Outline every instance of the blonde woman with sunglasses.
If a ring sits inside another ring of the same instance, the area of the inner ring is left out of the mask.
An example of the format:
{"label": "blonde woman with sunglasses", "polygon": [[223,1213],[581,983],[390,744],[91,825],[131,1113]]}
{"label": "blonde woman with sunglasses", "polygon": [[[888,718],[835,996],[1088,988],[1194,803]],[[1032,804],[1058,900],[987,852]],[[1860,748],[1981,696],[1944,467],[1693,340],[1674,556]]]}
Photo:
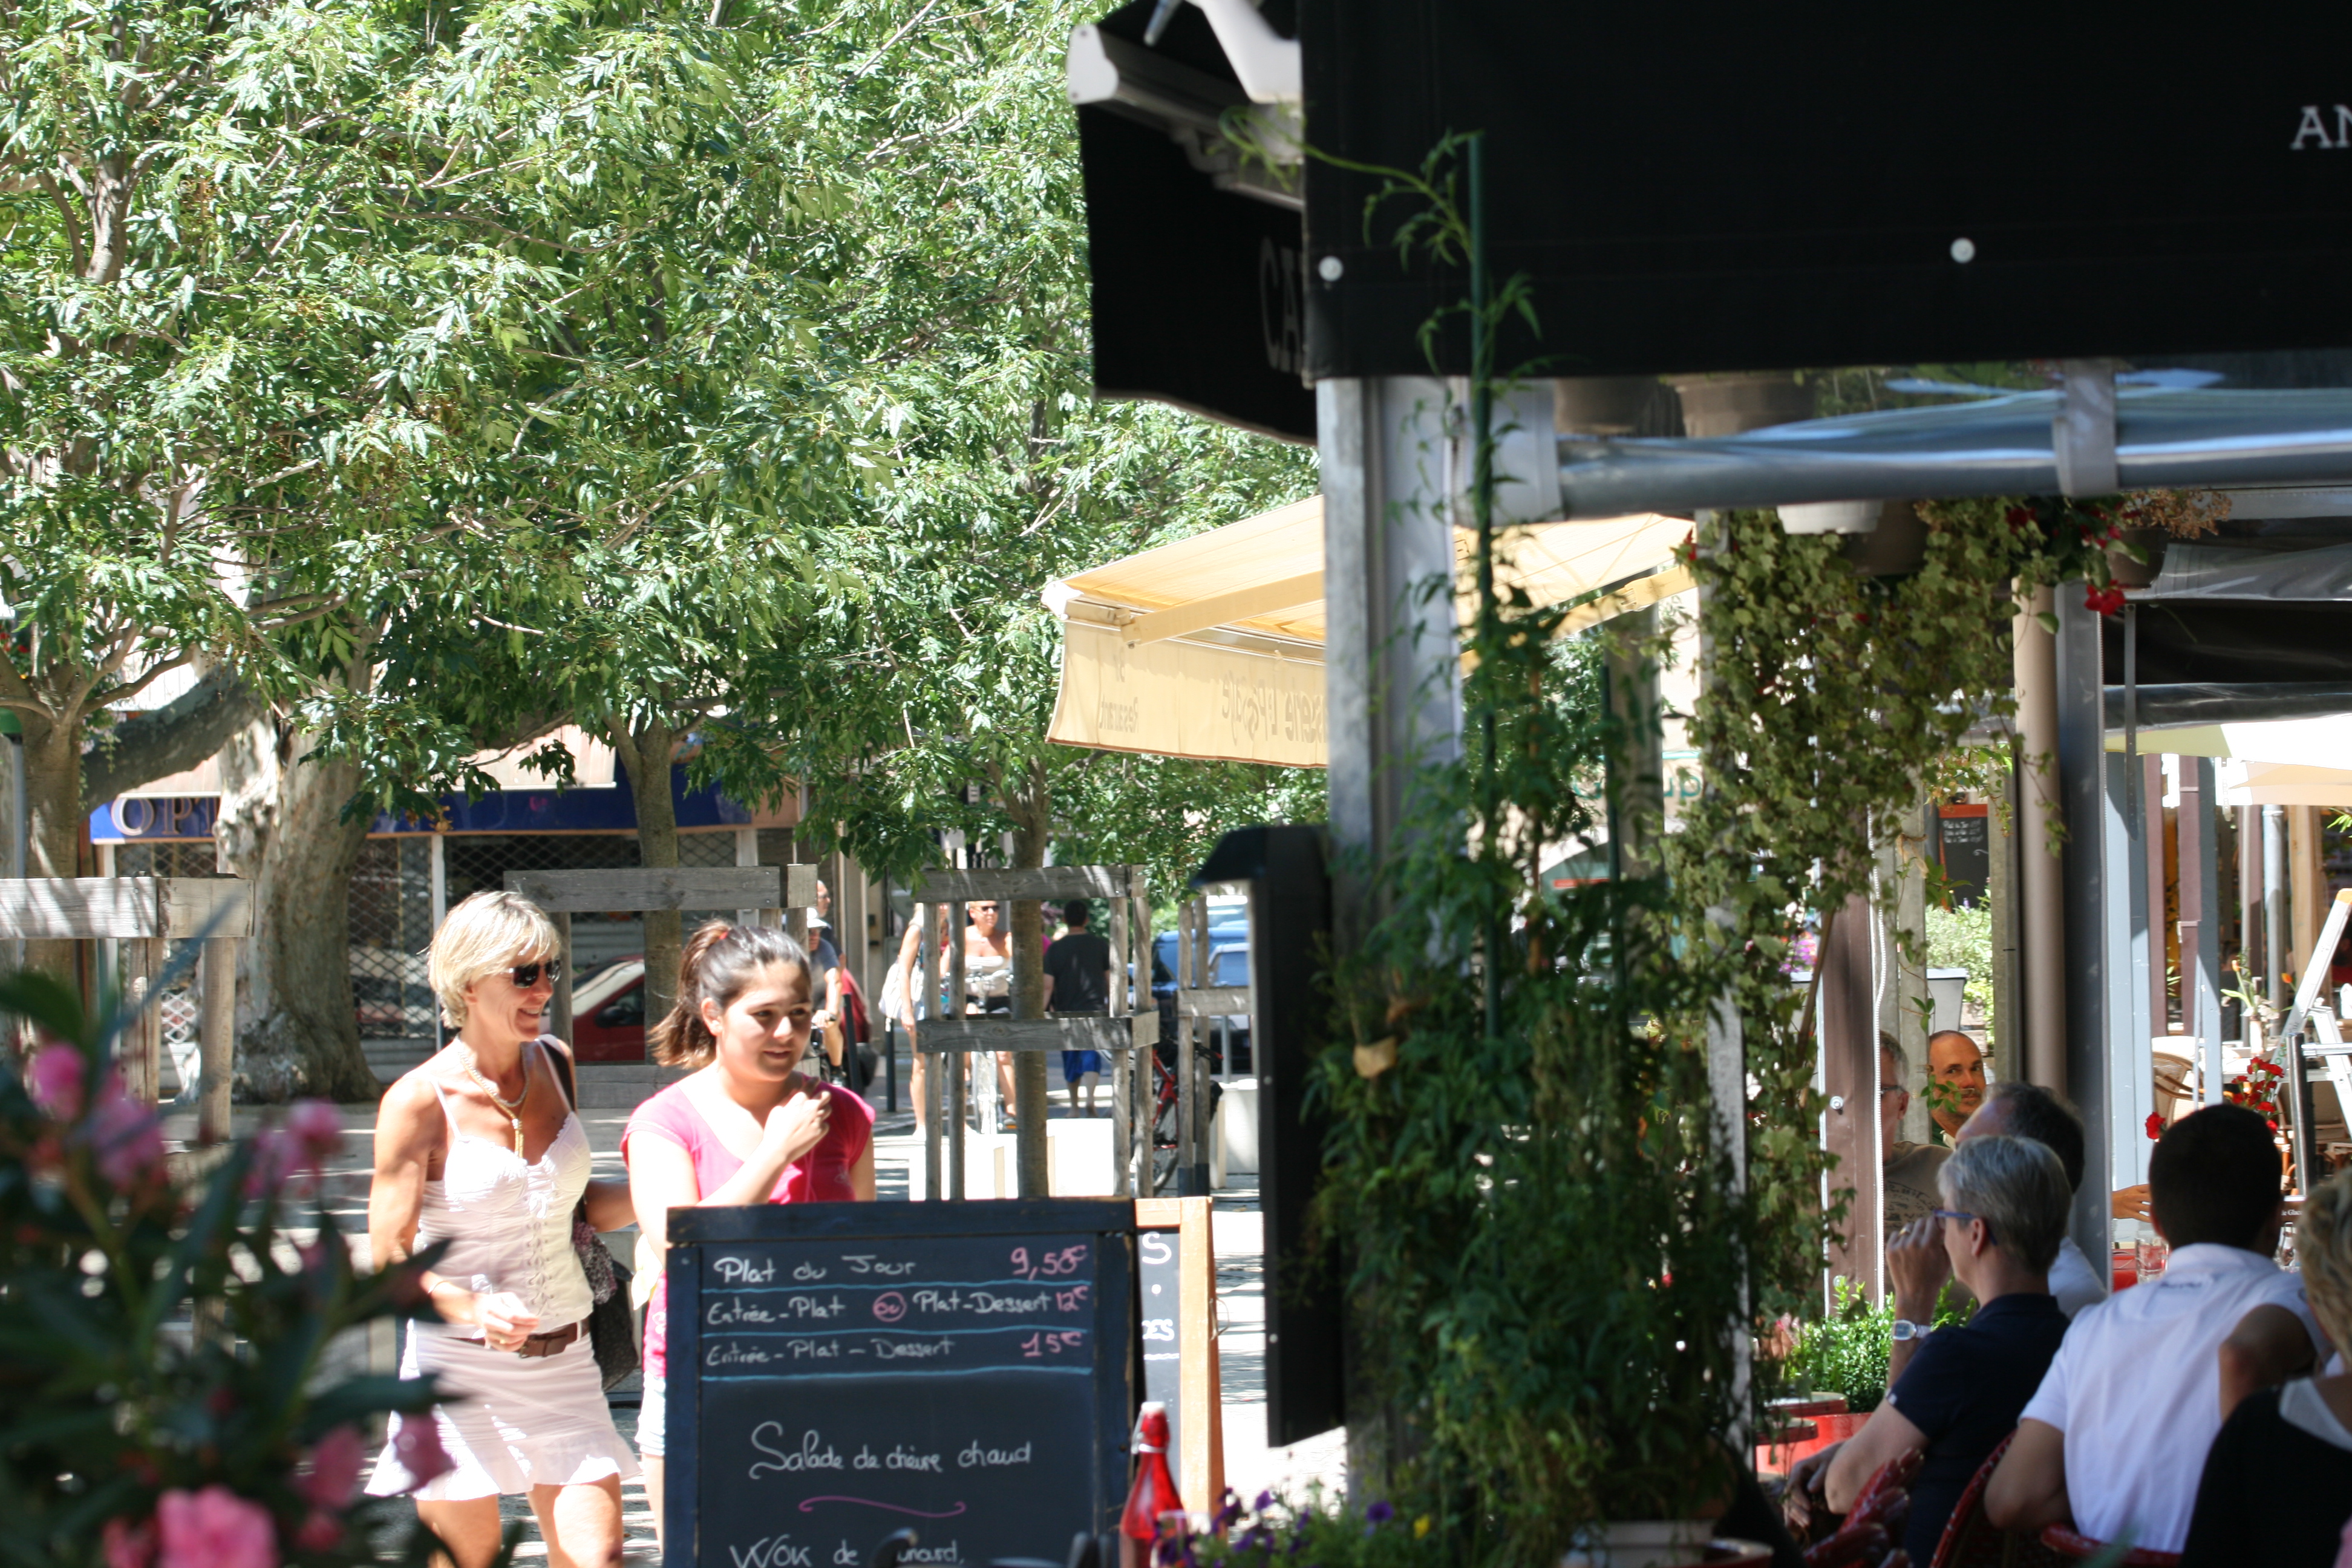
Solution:
{"label": "blonde woman with sunglasses", "polygon": [[[555,1568],[608,1568],[622,1562],[621,1482],[640,1473],[636,1458],[613,1425],[587,1327],[594,1299],[573,1246],[573,1210],[583,1199],[596,1230],[623,1229],[635,1220],[627,1183],[591,1181],[592,1149],[552,1061],[567,1047],[541,1031],[561,969],[559,938],[546,913],[514,894],[484,891],[453,908],[433,941],[427,974],[454,1037],[446,1047],[393,1085],[380,1103],[368,1215],[372,1258],[383,1268],[442,1241],[448,1249],[420,1280],[437,1316],[411,1322],[400,1367],[403,1377],[435,1375],[447,1398],[424,1417],[392,1416],[391,1437],[367,1489],[374,1496],[414,1491],[419,1516],[457,1568],[488,1564],[500,1546],[500,1494],[528,1493]],[[430,1421],[451,1467],[438,1476],[412,1476],[401,1458],[432,1447],[400,1441],[404,1422]]]}

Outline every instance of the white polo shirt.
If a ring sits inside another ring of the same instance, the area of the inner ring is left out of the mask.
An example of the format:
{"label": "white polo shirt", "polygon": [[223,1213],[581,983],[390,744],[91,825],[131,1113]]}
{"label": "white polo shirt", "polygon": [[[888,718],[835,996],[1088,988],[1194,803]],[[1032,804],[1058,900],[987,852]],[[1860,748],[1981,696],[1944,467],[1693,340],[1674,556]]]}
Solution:
{"label": "white polo shirt", "polygon": [[2305,1300],[2301,1279],[2262,1255],[2212,1243],[2175,1249],[2165,1274],[2084,1310],[2074,1321],[2051,1367],[2020,1419],[2042,1421],[2063,1433],[2067,1488],[2076,1531],[2099,1542],[2115,1542],[2128,1528],[2139,1548],[2178,1552],[2184,1545],[2207,1453],[2221,1426],[2218,1349],[2249,1310],[2266,1303],[2283,1306],[2298,1316],[2315,1348],[2326,1344]]}
{"label": "white polo shirt", "polygon": [[2087,1308],[2106,1299],[2110,1292],[2110,1279],[2095,1269],[2071,1237],[2062,1237],[2060,1251],[2046,1277],[2050,1294],[2055,1298],[2061,1310],[2070,1322]]}

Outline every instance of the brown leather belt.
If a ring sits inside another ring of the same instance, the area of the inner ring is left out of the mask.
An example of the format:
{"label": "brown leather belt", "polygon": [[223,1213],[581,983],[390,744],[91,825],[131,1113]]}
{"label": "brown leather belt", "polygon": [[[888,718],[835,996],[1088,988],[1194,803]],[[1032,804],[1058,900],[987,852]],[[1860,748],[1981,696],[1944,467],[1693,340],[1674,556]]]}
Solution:
{"label": "brown leather belt", "polygon": [[541,1358],[558,1353],[580,1337],[585,1325],[582,1322],[575,1322],[559,1330],[530,1335],[514,1353],[522,1358]]}

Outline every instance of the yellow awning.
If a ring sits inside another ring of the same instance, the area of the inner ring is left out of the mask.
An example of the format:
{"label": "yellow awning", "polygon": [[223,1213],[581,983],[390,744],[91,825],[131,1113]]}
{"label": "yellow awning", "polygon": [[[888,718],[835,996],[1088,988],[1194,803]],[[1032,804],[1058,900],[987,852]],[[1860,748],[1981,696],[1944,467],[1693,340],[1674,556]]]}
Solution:
{"label": "yellow awning", "polygon": [[[1047,586],[1045,600],[1066,621],[1061,687],[1049,738],[1067,744],[1170,755],[1308,766],[1324,765],[1323,523],[1320,496],[1072,575]],[[1502,585],[1523,586],[1538,605],[1554,605],[1612,590],[1570,616],[1563,630],[1574,631],[1691,588],[1690,573],[1671,558],[1692,527],[1688,519],[1644,516],[1516,526],[1507,531]],[[1469,537],[1456,533],[1464,603],[1471,595]]]}

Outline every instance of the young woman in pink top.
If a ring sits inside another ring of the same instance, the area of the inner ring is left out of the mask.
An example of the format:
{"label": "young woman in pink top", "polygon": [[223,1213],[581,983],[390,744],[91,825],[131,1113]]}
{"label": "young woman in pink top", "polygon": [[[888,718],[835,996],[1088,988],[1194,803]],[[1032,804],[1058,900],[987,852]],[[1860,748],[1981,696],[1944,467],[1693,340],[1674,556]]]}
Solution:
{"label": "young woman in pink top", "polygon": [[621,1142],[638,1223],[649,1242],[657,1276],[646,1322],[643,1397],[636,1437],[656,1528],[662,1520],[667,1379],[667,1298],[658,1261],[667,1249],[668,1212],[674,1208],[794,1202],[872,1201],[875,1195],[871,1109],[853,1092],[805,1073],[816,986],[807,952],[779,931],[713,921],[698,931],[684,948],[675,1007],[648,1035],[651,1055],[661,1065],[701,1068],[639,1106]]}

